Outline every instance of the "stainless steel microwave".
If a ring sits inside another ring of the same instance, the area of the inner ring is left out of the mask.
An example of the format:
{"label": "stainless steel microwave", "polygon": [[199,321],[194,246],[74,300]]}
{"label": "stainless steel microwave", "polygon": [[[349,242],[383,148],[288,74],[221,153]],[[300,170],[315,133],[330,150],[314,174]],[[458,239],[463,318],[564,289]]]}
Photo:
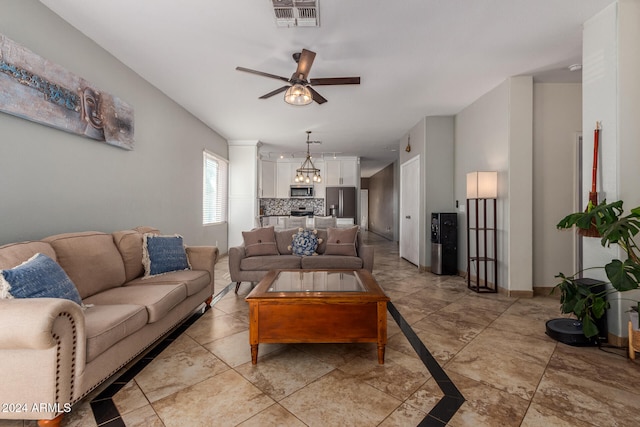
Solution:
{"label": "stainless steel microwave", "polygon": [[307,185],[291,185],[290,190],[290,198],[314,198],[314,187]]}

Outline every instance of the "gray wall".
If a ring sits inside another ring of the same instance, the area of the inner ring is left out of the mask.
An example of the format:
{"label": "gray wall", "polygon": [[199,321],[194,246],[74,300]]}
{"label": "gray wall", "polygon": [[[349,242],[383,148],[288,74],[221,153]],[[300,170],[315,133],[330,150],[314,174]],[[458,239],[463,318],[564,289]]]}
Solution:
{"label": "gray wall", "polygon": [[3,1],[0,16],[0,32],[39,55],[86,79],[98,88],[113,94],[133,106],[135,113],[135,150],[128,151],[2,113],[0,117],[2,140],[0,147],[0,244],[21,240],[38,239],[56,233],[87,230],[112,231],[142,225],[152,225],[167,233],[181,233],[188,244],[218,244],[224,253],[227,249],[227,225],[203,227],[202,222],[202,151],[204,147],[228,159],[227,143],[224,139],[64,21],[36,0]]}
{"label": "gray wall", "polygon": [[[497,229],[498,245],[497,251],[499,287],[504,288],[510,294],[521,296],[532,295],[532,154],[533,88],[531,77],[524,76],[510,78],[477,100],[458,114],[455,120],[455,199],[466,201],[466,173],[476,171],[498,171]],[[458,253],[459,269],[465,271],[467,264],[467,239],[459,239]],[[459,229],[466,233],[467,216],[460,204]]]}
{"label": "gray wall", "polygon": [[[401,165],[415,157],[420,155],[420,175],[419,192],[420,198],[419,241],[419,268],[430,268],[431,241],[429,237],[431,213],[436,212],[455,212],[454,193],[454,116],[431,116],[422,118],[399,142],[399,164]],[[406,148],[410,137],[411,150],[407,153]]]}
{"label": "gray wall", "polygon": [[[566,214],[585,208],[577,206],[577,139],[582,127],[582,84],[567,84],[534,83],[534,96],[533,195],[533,287],[551,287],[558,283],[555,277],[560,271],[570,275],[574,270],[574,231],[558,231],[555,226]],[[585,167],[590,168],[591,159],[586,159]]]}
{"label": "gray wall", "polygon": [[[425,226],[421,235],[421,240],[424,244],[424,265],[431,268],[431,244],[430,237],[431,215],[435,212],[456,212],[454,196],[454,116],[432,116],[426,118],[426,153],[424,157],[425,185],[424,207],[425,212],[424,221]],[[458,232],[458,240],[465,235]]]}
{"label": "gray wall", "polygon": [[391,164],[386,167],[368,179],[369,199],[369,231],[373,232],[390,240],[394,240],[394,209],[395,201],[394,197],[395,179],[394,164]]}

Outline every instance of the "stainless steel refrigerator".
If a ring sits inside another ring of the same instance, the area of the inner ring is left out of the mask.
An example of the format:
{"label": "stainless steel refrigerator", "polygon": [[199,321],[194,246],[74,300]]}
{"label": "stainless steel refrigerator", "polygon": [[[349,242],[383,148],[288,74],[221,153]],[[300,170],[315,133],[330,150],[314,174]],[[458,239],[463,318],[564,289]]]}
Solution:
{"label": "stainless steel refrigerator", "polygon": [[326,187],[326,214],[340,218],[353,218],[355,224],[356,222],[356,187]]}

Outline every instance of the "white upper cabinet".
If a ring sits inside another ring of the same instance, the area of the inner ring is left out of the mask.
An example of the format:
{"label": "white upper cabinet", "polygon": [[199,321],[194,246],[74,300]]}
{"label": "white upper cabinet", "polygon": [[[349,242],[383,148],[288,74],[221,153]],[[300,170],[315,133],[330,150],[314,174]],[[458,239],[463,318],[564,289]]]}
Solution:
{"label": "white upper cabinet", "polygon": [[314,198],[325,199],[326,190],[325,192],[326,185],[325,177],[326,171],[326,163],[322,160],[314,161],[314,165],[319,169],[320,169],[320,173],[322,180],[320,183],[314,183]]}
{"label": "white upper cabinet", "polygon": [[260,179],[258,193],[259,197],[264,198],[276,198],[276,190],[277,174],[276,170],[277,162],[268,160],[263,160],[259,163],[261,168],[259,176]]}
{"label": "white upper cabinet", "polygon": [[277,183],[276,198],[290,198],[290,187],[293,183],[294,185],[295,171],[297,167],[296,163],[286,162],[277,162]]}
{"label": "white upper cabinet", "polygon": [[[286,160],[263,160],[259,162],[258,198],[290,198],[290,186],[302,184],[294,182],[296,171],[301,165],[304,159]],[[315,190],[314,198],[325,198],[325,186],[354,186],[359,187],[359,169],[358,158],[349,158],[325,160],[321,159],[313,159],[314,164],[320,171],[322,182],[318,183],[311,182]]]}
{"label": "white upper cabinet", "polygon": [[326,186],[359,186],[359,170],[357,158],[346,158],[344,159],[335,159],[325,160],[325,166],[326,170],[323,174],[323,178]]}

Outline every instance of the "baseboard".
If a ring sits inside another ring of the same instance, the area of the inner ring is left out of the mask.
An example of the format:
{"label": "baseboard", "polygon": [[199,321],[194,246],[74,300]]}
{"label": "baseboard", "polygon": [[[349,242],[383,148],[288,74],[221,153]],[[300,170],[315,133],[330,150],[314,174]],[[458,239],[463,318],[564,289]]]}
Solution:
{"label": "baseboard", "polygon": [[534,291],[532,290],[509,290],[499,287],[498,288],[498,292],[500,293],[504,293],[508,296],[510,297],[523,298],[533,298],[534,296]]}
{"label": "baseboard", "polygon": [[551,292],[555,287],[556,286],[553,287],[534,287],[533,290],[533,294],[534,296],[543,297],[548,297],[550,296],[559,300],[560,298],[560,292],[556,291],[553,295]]}
{"label": "baseboard", "polygon": [[[535,289],[531,290],[511,290],[498,286],[497,289],[497,293],[511,297],[522,298],[531,298],[536,296]],[[466,279],[467,273],[466,271],[462,271],[458,270],[458,275]],[[470,276],[472,281],[476,281],[478,277],[474,276]],[[492,282],[488,282],[489,287],[493,287],[494,285]],[[480,284],[481,286],[485,286],[485,282],[482,280]],[[546,287],[541,289],[547,289]],[[548,288],[549,290],[552,288]]]}
{"label": "baseboard", "polygon": [[[482,290],[478,293],[502,293],[506,294],[506,290],[496,286],[493,282],[485,280],[479,279],[477,276],[471,275],[470,280],[473,287],[479,286]],[[467,280],[467,284],[469,287],[469,283]],[[465,273],[465,278],[467,278],[466,275]]]}
{"label": "baseboard", "polygon": [[628,337],[620,337],[611,333],[607,333],[608,344],[615,347],[626,348],[628,347],[629,343]]}

